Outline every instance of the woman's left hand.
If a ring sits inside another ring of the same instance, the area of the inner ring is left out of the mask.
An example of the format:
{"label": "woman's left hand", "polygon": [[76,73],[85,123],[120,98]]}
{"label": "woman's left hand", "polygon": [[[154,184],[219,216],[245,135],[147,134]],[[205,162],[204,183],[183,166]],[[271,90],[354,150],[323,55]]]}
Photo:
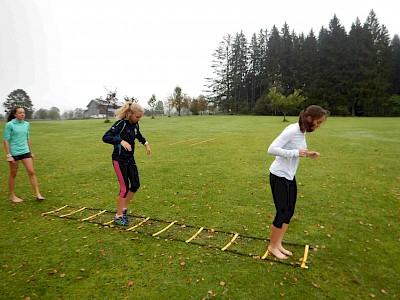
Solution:
{"label": "woman's left hand", "polygon": [[151,149],[147,143],[146,146],[145,144],[147,154],[150,155],[151,153]]}
{"label": "woman's left hand", "polygon": [[307,156],[314,159],[318,158],[320,155],[320,153],[313,151],[308,151]]}

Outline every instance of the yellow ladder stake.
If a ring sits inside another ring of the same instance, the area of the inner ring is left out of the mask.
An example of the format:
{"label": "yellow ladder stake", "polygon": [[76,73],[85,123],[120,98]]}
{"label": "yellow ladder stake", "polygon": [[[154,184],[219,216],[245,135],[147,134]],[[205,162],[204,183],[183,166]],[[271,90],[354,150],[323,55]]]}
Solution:
{"label": "yellow ladder stake", "polygon": [[175,224],[177,221],[174,221],[167,226],[158,232],[153,234],[152,236],[156,236],[165,231]]}
{"label": "yellow ladder stake", "polygon": [[305,245],[305,249],[303,259],[301,266],[301,268],[306,268],[307,270],[308,266],[306,266],[307,256],[308,258],[309,245]]}
{"label": "yellow ladder stake", "polygon": [[240,234],[236,233],[229,243],[222,248],[221,250],[224,251],[230,246],[231,246],[231,245],[236,239],[239,235]]}
{"label": "yellow ladder stake", "polygon": [[61,215],[60,218],[62,218],[76,213],[81,211],[85,209],[87,207],[83,207],[77,210],[64,215]]}
{"label": "yellow ladder stake", "polygon": [[150,218],[151,217],[149,217],[145,219],[136,225],[130,228],[126,229],[126,231],[130,231],[140,226],[144,223],[148,221]]}
{"label": "yellow ladder stake", "polygon": [[198,236],[204,228],[205,227],[201,227],[194,235],[184,242],[188,243]]}
{"label": "yellow ladder stake", "polygon": [[262,257],[263,260],[266,259],[269,253],[268,247],[265,253]]}
{"label": "yellow ladder stake", "polygon": [[106,213],[106,210],[102,210],[102,211],[98,213],[88,217],[84,219],[81,219],[81,221],[86,221],[94,218],[104,213],[105,211]]}
{"label": "yellow ladder stake", "polygon": [[48,214],[54,213],[59,211],[69,206],[67,205],[64,206],[55,210],[43,213],[40,215],[44,216]]}

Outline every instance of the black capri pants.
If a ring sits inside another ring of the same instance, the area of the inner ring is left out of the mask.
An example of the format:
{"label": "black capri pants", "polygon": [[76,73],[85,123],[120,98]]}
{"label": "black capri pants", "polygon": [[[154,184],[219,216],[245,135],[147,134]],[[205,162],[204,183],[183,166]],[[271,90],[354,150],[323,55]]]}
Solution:
{"label": "black capri pants", "polygon": [[113,160],[113,164],[120,186],[119,198],[125,198],[129,190],[134,193],[138,190],[140,186],[139,175],[137,167],[134,161],[126,162],[121,162]]}
{"label": "black capri pants", "polygon": [[294,214],[297,196],[297,186],[296,179],[290,180],[283,177],[279,177],[271,173],[270,174],[270,184],[273,198],[276,210],[276,214],[273,221],[273,225],[278,228],[282,228],[283,223],[288,224],[290,223],[290,221]]}

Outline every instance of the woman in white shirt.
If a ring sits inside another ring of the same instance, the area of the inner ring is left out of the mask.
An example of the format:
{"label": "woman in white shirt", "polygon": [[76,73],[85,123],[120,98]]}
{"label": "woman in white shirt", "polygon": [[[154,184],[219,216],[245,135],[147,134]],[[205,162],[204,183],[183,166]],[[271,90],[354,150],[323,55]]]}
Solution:
{"label": "woman in white shirt", "polygon": [[286,127],[280,135],[273,141],[268,149],[268,154],[277,156],[270,167],[270,183],[274,202],[276,210],[276,214],[271,227],[270,243],[267,250],[276,257],[280,259],[286,259],[293,254],[282,246],[282,241],[291,219],[294,213],[297,194],[297,185],[295,176],[298,166],[300,157],[310,157],[315,159],[321,155],[317,152],[308,150],[306,140],[306,132],[312,132],[321,126],[321,125],[331,113],[317,105],[312,105],[301,111],[298,123],[292,124]]}

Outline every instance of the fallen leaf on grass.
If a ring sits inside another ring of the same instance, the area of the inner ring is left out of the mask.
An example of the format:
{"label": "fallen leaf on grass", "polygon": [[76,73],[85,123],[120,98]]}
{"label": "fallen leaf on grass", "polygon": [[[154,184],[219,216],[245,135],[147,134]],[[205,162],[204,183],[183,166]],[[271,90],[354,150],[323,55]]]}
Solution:
{"label": "fallen leaf on grass", "polygon": [[193,278],[191,277],[190,277],[187,282],[189,284],[191,284]]}
{"label": "fallen leaf on grass", "polygon": [[185,262],[181,262],[180,265],[181,265],[181,269],[184,270],[185,268]]}
{"label": "fallen leaf on grass", "polygon": [[56,273],[59,272],[55,269],[49,272],[50,275],[51,273],[51,275]]}
{"label": "fallen leaf on grass", "polygon": [[381,292],[384,294],[388,293],[383,289],[381,289]]}
{"label": "fallen leaf on grass", "polygon": [[103,255],[105,255],[105,251],[104,250],[100,250],[100,254]]}
{"label": "fallen leaf on grass", "polygon": [[127,287],[128,288],[134,284],[134,281],[132,280],[128,282]]}
{"label": "fallen leaf on grass", "polygon": [[227,284],[223,281],[221,281],[220,284],[221,286],[225,286]]}

